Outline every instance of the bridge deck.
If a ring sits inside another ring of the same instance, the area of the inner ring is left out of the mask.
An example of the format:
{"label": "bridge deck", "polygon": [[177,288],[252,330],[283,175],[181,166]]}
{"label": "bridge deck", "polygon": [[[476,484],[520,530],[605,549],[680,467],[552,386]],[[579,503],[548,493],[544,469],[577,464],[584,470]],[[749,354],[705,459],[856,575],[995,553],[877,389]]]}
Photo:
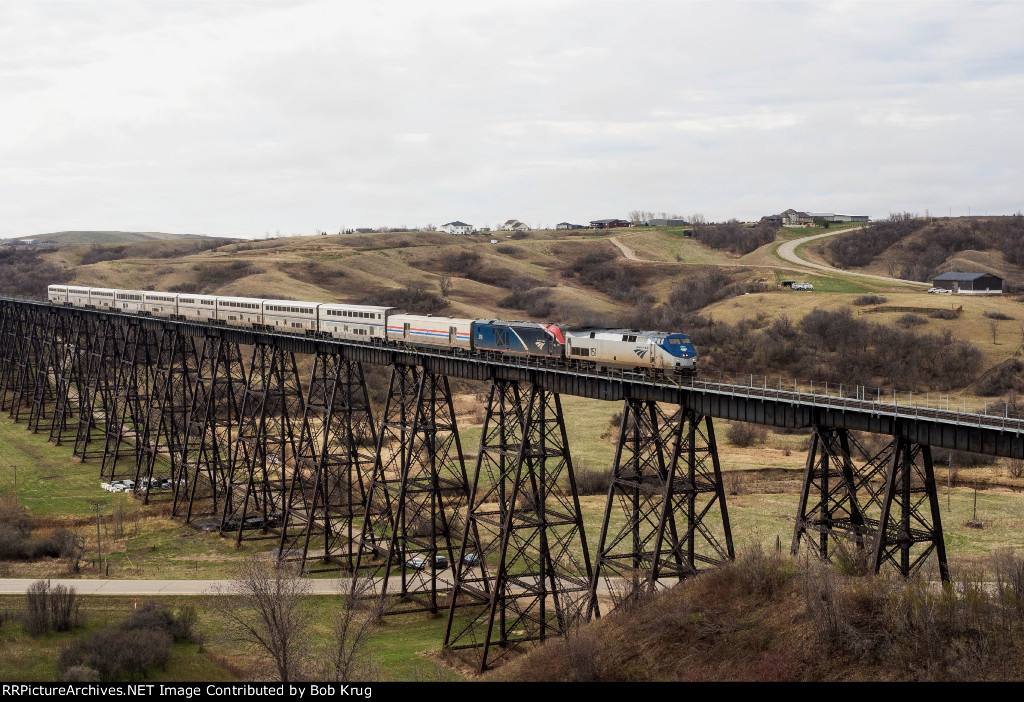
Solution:
{"label": "bridge deck", "polygon": [[999,456],[1024,459],[1024,424],[1020,419],[973,412],[963,412],[887,402],[771,388],[709,382],[698,379],[671,380],[630,372],[593,372],[566,363],[519,357],[498,358],[456,350],[420,348],[294,336],[238,328],[56,306],[43,301],[0,297],[4,304],[27,305],[45,308],[59,315],[106,315],[150,329],[176,328],[185,335],[199,337],[215,335],[246,346],[261,342],[299,353],[336,352],[352,360],[381,365],[416,365],[447,376],[483,381],[498,379],[528,382],[558,393],[615,402],[630,397],[686,406],[712,417],[787,428],[822,425],[902,437],[916,443]]}

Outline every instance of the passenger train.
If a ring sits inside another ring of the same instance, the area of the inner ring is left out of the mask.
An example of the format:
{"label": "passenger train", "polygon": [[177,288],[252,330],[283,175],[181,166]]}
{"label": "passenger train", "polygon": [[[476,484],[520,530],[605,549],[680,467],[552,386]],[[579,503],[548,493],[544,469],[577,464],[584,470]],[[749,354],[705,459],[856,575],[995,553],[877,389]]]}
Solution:
{"label": "passenger train", "polygon": [[632,370],[660,374],[692,374],[696,372],[696,351],[688,334],[617,329],[564,329],[556,324],[522,321],[471,319],[406,314],[392,307],[130,290],[53,285],[48,287],[48,300],[54,304],[123,313],[131,313],[175,320],[208,323],[334,339],[450,348],[468,352],[559,359],[584,368]]}

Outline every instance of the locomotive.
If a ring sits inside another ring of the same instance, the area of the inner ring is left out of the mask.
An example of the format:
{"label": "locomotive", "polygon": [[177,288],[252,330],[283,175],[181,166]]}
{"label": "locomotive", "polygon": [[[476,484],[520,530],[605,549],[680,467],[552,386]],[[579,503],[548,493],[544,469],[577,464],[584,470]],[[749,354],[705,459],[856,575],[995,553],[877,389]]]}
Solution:
{"label": "locomotive", "polygon": [[114,312],[146,315],[173,320],[207,323],[344,340],[447,348],[489,356],[517,356],[565,361],[583,369],[643,371],[658,374],[695,374],[697,352],[689,336],[681,333],[602,328],[564,329],[556,324],[527,321],[473,319],[407,314],[394,307],[163,292],[84,287],[67,285],[49,285],[48,300],[53,304]]}

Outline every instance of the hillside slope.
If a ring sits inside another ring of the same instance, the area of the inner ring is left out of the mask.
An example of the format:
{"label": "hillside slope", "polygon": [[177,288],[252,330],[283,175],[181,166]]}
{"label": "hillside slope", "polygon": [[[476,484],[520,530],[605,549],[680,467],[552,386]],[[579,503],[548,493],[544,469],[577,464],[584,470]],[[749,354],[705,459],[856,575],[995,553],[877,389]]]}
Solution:
{"label": "hillside slope", "polygon": [[648,681],[1013,681],[1024,679],[1024,672],[1016,662],[1024,651],[1024,609],[1020,608],[1021,584],[1005,580],[1006,573],[1024,570],[1022,559],[1003,553],[986,565],[1004,574],[1001,586],[982,589],[976,573],[946,592],[922,580],[905,581],[894,577],[846,577],[815,561],[803,561],[754,549],[738,556],[737,561],[683,582],[670,590],[634,603],[596,622],[583,625],[568,640],[558,639],[535,649],[484,676],[489,681],[569,682]]}
{"label": "hillside slope", "polygon": [[194,238],[211,238],[204,235],[154,232],[87,231],[65,231],[36,235],[32,235],[15,238],[11,241],[36,240],[40,245],[71,246],[91,244],[118,244],[148,241],[159,241]]}

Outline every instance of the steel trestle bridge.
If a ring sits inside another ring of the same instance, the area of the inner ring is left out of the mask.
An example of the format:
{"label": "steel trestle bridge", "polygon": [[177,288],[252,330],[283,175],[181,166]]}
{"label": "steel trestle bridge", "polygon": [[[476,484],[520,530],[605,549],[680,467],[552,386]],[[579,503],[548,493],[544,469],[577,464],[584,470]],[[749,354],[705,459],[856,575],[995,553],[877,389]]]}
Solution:
{"label": "steel trestle bridge", "polygon": [[[168,500],[175,516],[237,540],[268,540],[277,558],[308,571],[336,569],[356,574],[377,596],[397,596],[396,612],[448,610],[445,650],[473,655],[481,670],[518,644],[563,634],[580,621],[647,591],[663,587],[732,558],[734,550],[714,426],[715,418],[812,431],[791,547],[796,554],[802,543],[823,560],[857,552],[876,573],[888,567],[910,576],[934,554],[942,579],[949,579],[931,452],[931,446],[1024,459],[1024,427],[1019,419],[890,402],[858,391],[848,398],[769,387],[653,377],[627,372],[599,373],[565,362],[312,338],[58,306],[35,300],[0,298],[0,408],[82,459],[99,461],[99,480],[131,480],[141,500]],[[560,396],[564,394],[623,403],[611,480],[596,548],[587,542]],[[476,462],[468,468],[450,386],[451,377],[487,382],[490,386]],[[392,367],[383,412],[371,408],[363,364]],[[864,447],[859,431],[891,437],[880,451]],[[299,361],[309,372],[305,383],[299,377]]]}

